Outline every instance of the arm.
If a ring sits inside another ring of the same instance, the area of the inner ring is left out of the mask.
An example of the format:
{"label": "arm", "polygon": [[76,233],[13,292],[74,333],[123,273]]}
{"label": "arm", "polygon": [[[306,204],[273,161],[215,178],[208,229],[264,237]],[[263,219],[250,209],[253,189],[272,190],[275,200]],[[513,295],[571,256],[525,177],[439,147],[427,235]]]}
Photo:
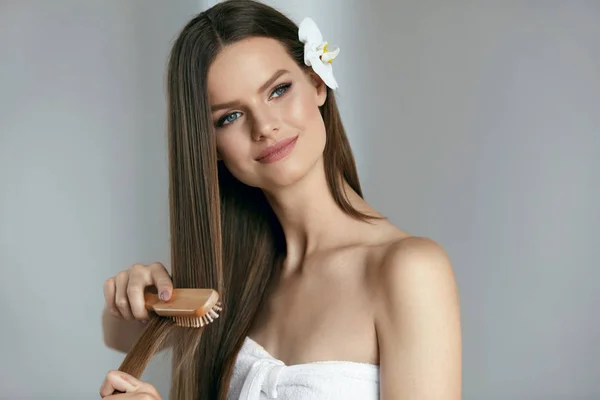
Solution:
{"label": "arm", "polygon": [[445,252],[437,243],[425,238],[412,237],[399,241],[388,252],[381,266],[376,313],[376,325],[380,355],[380,385],[381,399],[416,400],[461,400],[462,376],[462,350],[458,291],[450,262]]}

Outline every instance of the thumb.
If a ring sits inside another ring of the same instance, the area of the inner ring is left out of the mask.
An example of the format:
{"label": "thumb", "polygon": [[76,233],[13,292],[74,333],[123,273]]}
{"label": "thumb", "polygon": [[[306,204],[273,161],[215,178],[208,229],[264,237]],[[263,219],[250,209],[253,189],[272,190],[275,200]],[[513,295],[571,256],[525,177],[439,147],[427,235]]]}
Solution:
{"label": "thumb", "polygon": [[160,264],[157,263],[150,266],[153,281],[157,289],[159,297],[162,301],[167,301],[171,298],[173,290],[173,286],[172,281],[166,269]]}
{"label": "thumb", "polygon": [[156,278],[155,283],[159,296],[162,301],[167,301],[171,298],[173,290],[173,286],[172,282],[166,273],[165,276],[160,276]]}

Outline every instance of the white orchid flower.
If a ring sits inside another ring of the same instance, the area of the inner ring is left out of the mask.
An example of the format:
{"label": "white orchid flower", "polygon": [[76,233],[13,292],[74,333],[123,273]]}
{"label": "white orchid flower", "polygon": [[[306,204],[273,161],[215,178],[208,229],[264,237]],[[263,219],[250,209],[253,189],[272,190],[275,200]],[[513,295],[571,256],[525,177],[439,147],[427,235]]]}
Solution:
{"label": "white orchid flower", "polygon": [[324,42],[320,31],[316,24],[312,19],[307,17],[301,23],[299,27],[299,40],[305,44],[304,53],[304,60],[306,65],[312,67],[314,71],[318,74],[329,87],[335,90],[338,86],[337,82],[333,74],[332,65],[333,60],[339,53],[340,49],[336,47],[332,51],[328,47],[328,42]]}

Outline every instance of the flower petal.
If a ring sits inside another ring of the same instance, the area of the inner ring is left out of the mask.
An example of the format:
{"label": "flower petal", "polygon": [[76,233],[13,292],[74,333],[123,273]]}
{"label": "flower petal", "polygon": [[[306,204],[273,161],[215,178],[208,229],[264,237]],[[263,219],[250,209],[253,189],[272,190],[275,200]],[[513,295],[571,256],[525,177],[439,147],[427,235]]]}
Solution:
{"label": "flower petal", "polygon": [[338,86],[337,82],[334,77],[333,72],[332,65],[329,63],[323,63],[320,59],[316,59],[312,58],[311,62],[313,70],[321,77],[326,85],[335,90]]}
{"label": "flower petal", "polygon": [[331,63],[335,57],[339,54],[340,50],[339,48],[335,48],[335,50],[325,52],[321,57],[322,61],[324,62]]}
{"label": "flower petal", "polygon": [[310,17],[306,17],[301,23],[299,27],[299,40],[304,43],[308,43],[315,46],[315,47],[319,45],[323,42],[323,38],[321,32],[314,21]]}
{"label": "flower petal", "polygon": [[298,36],[300,41],[305,44],[304,49],[304,61],[307,66],[311,66],[315,72],[319,75],[326,85],[335,90],[338,86],[337,82],[334,77],[331,62],[339,54],[339,49],[328,51],[328,43],[323,41],[322,34],[313,19],[306,17],[301,23],[299,27]]}

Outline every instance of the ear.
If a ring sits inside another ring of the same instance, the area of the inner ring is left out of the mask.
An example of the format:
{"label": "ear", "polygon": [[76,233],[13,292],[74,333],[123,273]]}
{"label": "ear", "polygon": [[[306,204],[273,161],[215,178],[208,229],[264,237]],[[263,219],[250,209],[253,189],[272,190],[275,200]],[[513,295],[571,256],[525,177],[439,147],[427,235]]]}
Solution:
{"label": "ear", "polygon": [[313,71],[310,71],[310,78],[312,83],[316,90],[316,97],[317,103],[319,107],[323,106],[327,98],[327,87],[323,80],[320,77],[320,76]]}

